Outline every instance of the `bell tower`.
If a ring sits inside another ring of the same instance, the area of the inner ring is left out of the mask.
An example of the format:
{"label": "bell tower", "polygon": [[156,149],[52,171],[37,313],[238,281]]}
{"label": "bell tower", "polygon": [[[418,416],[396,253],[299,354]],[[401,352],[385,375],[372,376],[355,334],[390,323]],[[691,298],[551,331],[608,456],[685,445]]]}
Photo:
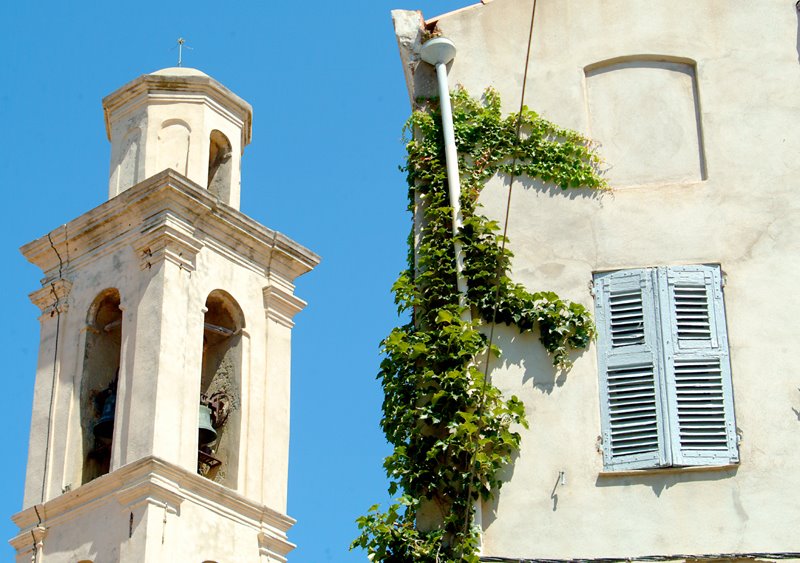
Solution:
{"label": "bell tower", "polygon": [[282,234],[264,227],[239,211],[241,154],[250,140],[252,110],[248,104],[208,75],[190,68],[170,68],[139,77],[102,100],[111,148],[108,201],[21,248],[26,258],[43,270],[42,287],[30,296],[41,311],[41,329],[23,509],[13,517],[21,532],[12,540],[19,562],[73,563],[193,561],[282,562],[293,547],[285,534],[294,521],[286,515],[289,430],[290,346],[293,318],[306,304],[293,294],[295,279],[317,265],[320,257]]}

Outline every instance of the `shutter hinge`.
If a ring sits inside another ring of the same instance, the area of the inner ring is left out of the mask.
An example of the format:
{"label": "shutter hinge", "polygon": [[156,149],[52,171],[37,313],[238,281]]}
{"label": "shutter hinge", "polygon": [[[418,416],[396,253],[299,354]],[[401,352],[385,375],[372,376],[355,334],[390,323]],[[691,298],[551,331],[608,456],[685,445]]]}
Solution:
{"label": "shutter hinge", "polygon": [[596,288],[593,280],[588,281],[588,287],[590,295],[595,296],[596,296]]}

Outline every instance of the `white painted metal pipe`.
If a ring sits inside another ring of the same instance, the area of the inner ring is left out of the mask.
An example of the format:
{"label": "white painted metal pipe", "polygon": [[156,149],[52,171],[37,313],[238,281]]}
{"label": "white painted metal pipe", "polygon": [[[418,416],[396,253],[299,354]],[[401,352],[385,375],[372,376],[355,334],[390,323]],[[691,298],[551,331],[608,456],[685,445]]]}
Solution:
{"label": "white painted metal pipe", "polygon": [[457,286],[459,293],[459,304],[463,309],[462,319],[469,321],[471,316],[467,303],[467,281],[464,272],[464,260],[462,244],[456,239],[463,223],[460,202],[460,180],[457,151],[455,140],[447,71],[446,66],[454,57],[456,53],[455,45],[450,40],[443,37],[437,37],[426,42],[422,47],[420,53],[423,61],[435,66],[436,70],[445,147],[446,167],[449,190],[449,197],[452,210],[452,227],[456,264]]}
{"label": "white painted metal pipe", "polygon": [[[470,322],[472,313],[467,305],[467,281],[464,271],[464,260],[462,244],[456,239],[463,223],[460,202],[461,193],[457,149],[455,141],[450,95],[446,65],[455,58],[456,50],[455,45],[448,38],[438,37],[428,41],[422,46],[420,54],[423,61],[435,66],[436,70],[445,147],[446,167],[449,190],[449,197],[452,210],[452,227],[456,264],[457,286],[459,293],[459,304],[462,309],[461,319]],[[482,530],[482,505],[480,500],[475,502],[473,525]],[[479,538],[478,552],[482,553],[482,531]]]}

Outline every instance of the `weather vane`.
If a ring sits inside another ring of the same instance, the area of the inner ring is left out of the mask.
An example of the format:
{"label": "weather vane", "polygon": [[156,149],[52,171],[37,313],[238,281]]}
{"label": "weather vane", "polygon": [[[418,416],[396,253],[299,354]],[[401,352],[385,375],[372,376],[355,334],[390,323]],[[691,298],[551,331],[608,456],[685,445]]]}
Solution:
{"label": "weather vane", "polygon": [[187,41],[182,37],[179,37],[177,41],[178,55],[178,59],[177,66],[180,67],[182,66],[182,52],[183,48],[191,50],[193,49],[184,43]]}

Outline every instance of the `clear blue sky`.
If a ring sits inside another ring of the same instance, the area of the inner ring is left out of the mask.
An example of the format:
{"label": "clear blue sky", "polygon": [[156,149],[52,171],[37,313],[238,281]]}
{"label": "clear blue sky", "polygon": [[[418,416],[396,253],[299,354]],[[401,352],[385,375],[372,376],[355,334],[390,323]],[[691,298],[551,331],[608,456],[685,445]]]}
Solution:
{"label": "clear blue sky", "polygon": [[[17,248],[102,203],[107,195],[109,148],[104,129],[101,98],[139,75],[176,64],[175,40],[182,35],[193,49],[185,53],[183,64],[201,69],[253,104],[255,132],[242,161],[242,211],[319,253],[324,259],[318,269],[298,280],[297,294],[310,304],[296,319],[293,343],[292,430],[288,513],[299,520],[289,536],[300,547],[289,557],[293,563],[366,561],[364,553],[348,553],[347,546],[356,534],[354,519],[387,495],[381,459],[389,452],[378,426],[382,396],[375,375],[379,362],[378,343],[398,321],[389,288],[404,264],[409,219],[405,211],[405,181],[397,167],[402,161],[401,127],[410,109],[390,17],[392,8],[421,9],[427,18],[470,4],[467,0],[368,0],[344,2],[47,2],[7,2],[0,37],[0,186],[7,210],[1,225],[4,305],[0,324],[7,360],[4,370],[4,476],[0,498],[0,540],[11,538],[16,530],[9,517],[21,507],[38,339],[38,310],[26,296],[39,287],[40,272],[24,260]],[[2,540],[0,559],[11,560],[13,550]]]}

